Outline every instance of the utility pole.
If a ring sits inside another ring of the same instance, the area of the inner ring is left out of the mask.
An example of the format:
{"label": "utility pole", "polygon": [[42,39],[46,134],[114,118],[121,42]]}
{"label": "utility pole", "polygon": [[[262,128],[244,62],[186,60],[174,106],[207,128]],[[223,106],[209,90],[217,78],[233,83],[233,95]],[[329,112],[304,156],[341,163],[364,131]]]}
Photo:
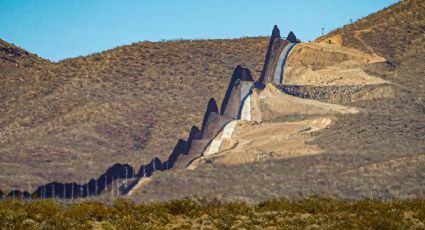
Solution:
{"label": "utility pole", "polygon": [[322,27],[321,29],[322,31],[322,37],[324,34],[324,29],[326,29]]}

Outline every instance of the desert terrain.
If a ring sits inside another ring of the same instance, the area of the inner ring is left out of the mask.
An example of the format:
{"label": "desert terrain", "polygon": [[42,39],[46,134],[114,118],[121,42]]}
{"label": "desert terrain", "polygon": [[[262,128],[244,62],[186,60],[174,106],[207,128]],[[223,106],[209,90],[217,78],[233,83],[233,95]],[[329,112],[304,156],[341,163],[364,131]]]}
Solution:
{"label": "desert terrain", "polygon": [[[217,154],[205,155],[193,162],[189,167],[156,172],[127,196],[135,201],[157,201],[196,196],[211,196],[225,200],[256,201],[280,197],[295,199],[315,195],[349,199],[376,198],[383,200],[424,197],[425,170],[422,157],[425,153],[424,56],[424,2],[415,0],[404,1],[334,31],[311,42],[297,44],[288,56],[282,85],[266,85],[264,90],[252,93],[257,112],[252,122],[238,121],[233,134],[230,138],[215,137],[224,143]],[[167,159],[179,139],[187,138],[193,125],[200,127],[210,97],[222,102],[232,72],[238,64],[249,68],[255,80],[260,78],[268,41],[266,37],[227,40],[192,40],[160,42],[140,42],[84,57],[68,59],[56,63],[48,61],[4,41],[0,42],[1,91],[0,118],[0,183],[4,192],[16,189],[31,191],[41,185],[55,181],[66,183],[84,183],[99,176],[116,163],[128,163],[136,169],[154,158]],[[109,199],[105,193],[102,199]]]}
{"label": "desert terrain", "polygon": [[[270,37],[211,40],[182,40],[159,42],[138,42],[91,55],[52,62],[0,39],[0,229],[365,229],[425,229],[425,0],[405,0],[330,32],[310,42],[299,42],[292,31],[286,38],[280,36],[276,26]],[[274,73],[272,83],[267,73]]]}
{"label": "desert terrain", "polygon": [[[282,86],[278,86],[284,94],[278,96],[286,100],[264,100],[260,105],[263,118],[263,124],[242,122],[236,126],[234,136],[225,140],[218,154],[201,158],[191,170],[177,170],[155,174],[139,193],[130,197],[137,201],[167,200],[173,198],[213,196],[221,199],[254,201],[282,197],[297,199],[314,195],[347,199],[401,199],[423,197],[425,169],[422,158],[425,151],[424,80],[423,58],[424,51],[420,44],[424,38],[424,15],[417,11],[425,9],[421,1],[404,1],[337,30],[310,43],[297,44],[289,56]],[[314,122],[319,123],[321,127],[314,126]],[[407,24],[411,19],[415,22]]]}

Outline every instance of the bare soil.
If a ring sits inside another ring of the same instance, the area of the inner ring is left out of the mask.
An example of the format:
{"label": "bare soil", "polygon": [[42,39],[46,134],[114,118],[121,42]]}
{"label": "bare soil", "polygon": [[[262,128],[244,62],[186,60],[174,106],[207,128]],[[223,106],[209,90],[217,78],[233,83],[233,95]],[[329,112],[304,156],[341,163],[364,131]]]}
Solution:
{"label": "bare soil", "polygon": [[335,44],[319,43],[303,43],[296,45],[289,55],[284,75],[284,84],[293,85],[307,85],[322,86],[345,85],[364,85],[389,83],[381,79],[366,73],[362,67],[367,64],[385,62],[386,60],[378,55],[365,53],[358,50],[341,46]]}

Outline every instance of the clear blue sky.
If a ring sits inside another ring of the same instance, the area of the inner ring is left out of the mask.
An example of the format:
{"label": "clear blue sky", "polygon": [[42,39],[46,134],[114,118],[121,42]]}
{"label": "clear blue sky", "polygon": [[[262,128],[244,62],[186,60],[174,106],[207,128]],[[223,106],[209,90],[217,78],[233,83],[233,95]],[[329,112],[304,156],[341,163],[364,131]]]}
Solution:
{"label": "clear blue sky", "polygon": [[0,38],[19,46],[42,57],[55,61],[71,57],[103,51],[117,46],[145,40],[155,41],[175,39],[232,38],[247,36],[269,35],[274,24],[279,26],[284,37],[291,30],[304,41],[311,40],[320,35],[322,26],[327,32],[348,23],[350,19],[358,19],[399,1],[397,0],[268,0],[117,0],[0,0]]}

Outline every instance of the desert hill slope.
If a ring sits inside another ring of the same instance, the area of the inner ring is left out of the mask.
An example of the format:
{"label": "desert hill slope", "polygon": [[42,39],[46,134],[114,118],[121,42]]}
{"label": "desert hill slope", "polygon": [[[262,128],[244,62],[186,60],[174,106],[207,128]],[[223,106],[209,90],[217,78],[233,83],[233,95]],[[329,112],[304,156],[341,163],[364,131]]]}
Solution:
{"label": "desert hill slope", "polygon": [[15,66],[22,66],[23,64],[29,66],[32,64],[46,63],[50,62],[38,56],[7,42],[1,39],[0,40],[0,62],[2,65],[7,63],[11,64],[15,64]]}
{"label": "desert hill slope", "polygon": [[329,40],[340,40],[344,46],[353,47],[368,52],[375,52],[387,59],[391,65],[399,65],[397,73],[390,78],[408,87],[412,91],[424,95],[424,78],[416,78],[417,74],[412,74],[423,72],[422,66],[424,55],[424,50],[423,45],[425,41],[425,2],[420,0],[407,0],[396,4],[353,23],[336,30],[325,36],[317,39],[322,41]]}
{"label": "desert hill slope", "polygon": [[[229,78],[237,64],[244,64],[252,70],[254,75],[258,75],[267,44],[267,38],[245,38],[232,40],[203,40],[197,41],[143,42],[117,48],[89,56],[69,59],[54,64],[31,56],[19,58],[35,64],[26,66],[2,64],[2,68],[0,81],[2,102],[0,106],[0,164],[1,168],[0,183],[3,190],[24,189],[53,181],[72,182],[84,182],[101,174],[114,163],[129,163],[137,168],[143,163],[147,163],[155,156],[165,159],[171,151],[179,138],[186,138],[192,125],[200,125],[206,105],[211,96],[221,101]],[[0,53],[3,60],[8,54]]]}
{"label": "desert hill slope", "polygon": [[[165,200],[190,196],[213,196],[221,199],[254,201],[277,197],[299,198],[311,195],[329,196],[350,199],[368,198],[389,199],[424,197],[425,179],[424,155],[425,151],[425,107],[424,101],[425,49],[423,45],[425,22],[425,5],[424,1],[411,0],[403,1],[335,31],[315,41],[340,49],[354,48],[374,56],[381,56],[386,60],[357,66],[366,74],[377,77],[391,84],[393,95],[389,97],[344,102],[345,106],[351,106],[360,109],[360,113],[335,115],[336,121],[324,129],[306,135],[310,140],[306,143],[324,150],[322,153],[284,159],[258,161],[249,164],[229,165],[212,164],[208,162],[192,171],[186,170],[176,170],[155,174],[132,199],[140,201]],[[313,66],[319,71],[332,67],[324,58],[292,60],[290,54],[288,62],[293,63],[304,61],[307,66]],[[297,122],[312,117],[301,115],[280,117],[271,122]],[[274,138],[280,133],[265,133]],[[343,87],[340,93],[351,94]],[[241,140],[248,136],[241,132]],[[346,64],[337,62],[339,68]],[[275,154],[271,152],[265,156]]]}
{"label": "desert hill slope", "polygon": [[[3,172],[0,179],[6,190],[15,188],[24,189],[55,180],[66,182],[86,180],[97,176],[115,162],[128,162],[136,167],[151,160],[153,156],[166,158],[179,138],[186,138],[191,125],[200,125],[206,103],[211,96],[220,101],[235,65],[245,63],[257,79],[263,63],[267,42],[266,37],[230,40],[188,41],[157,43],[144,42],[121,47],[86,57],[70,59],[57,63],[42,62],[32,65],[7,65],[1,79],[3,85],[0,124],[0,163]],[[381,61],[356,65],[362,79],[373,79],[378,83],[389,82],[394,90],[393,97],[375,97],[371,100],[344,101],[345,106],[358,108],[361,112],[354,114],[336,114],[313,133],[301,127],[297,135],[308,140],[315,154],[303,154],[289,159],[267,160],[229,166],[206,163],[192,171],[178,170],[156,173],[146,187],[132,197],[137,200],[157,200],[197,195],[201,196],[212,195],[227,199],[259,200],[274,197],[286,197],[295,198],[313,194],[353,199],[365,197],[390,198],[402,198],[423,196],[424,186],[424,110],[423,53],[424,3],[412,0],[402,2],[316,40],[333,49],[353,48],[385,59]],[[317,121],[316,115],[308,114],[277,117],[269,121],[291,125],[303,124],[301,120]],[[325,74],[328,69],[334,67],[321,58],[307,58],[303,64]],[[337,60],[338,68],[349,78],[345,64]],[[288,57],[289,64],[299,61],[294,53]],[[240,137],[244,138],[258,132],[240,133]],[[340,87],[341,94],[351,94],[349,90]],[[357,83],[354,78],[344,82]]]}
{"label": "desert hill slope", "polygon": [[34,54],[29,53],[25,50],[14,45],[6,42],[0,39],[0,83],[1,81],[0,88],[0,114],[4,114],[4,110],[7,104],[12,101],[16,102],[18,96],[25,98],[24,94],[28,95],[33,91],[40,79],[40,72],[52,64],[47,60],[43,59]]}
{"label": "desert hill slope", "polygon": [[318,40],[335,38],[339,41],[338,36],[342,36],[342,44],[349,47],[353,47],[368,52],[376,52],[381,55],[392,61],[399,62],[402,57],[410,50],[420,43],[424,37],[424,23],[425,17],[424,13],[425,3],[420,0],[408,0],[403,1],[363,18],[352,24],[346,25],[330,33],[322,38],[318,38]]}

